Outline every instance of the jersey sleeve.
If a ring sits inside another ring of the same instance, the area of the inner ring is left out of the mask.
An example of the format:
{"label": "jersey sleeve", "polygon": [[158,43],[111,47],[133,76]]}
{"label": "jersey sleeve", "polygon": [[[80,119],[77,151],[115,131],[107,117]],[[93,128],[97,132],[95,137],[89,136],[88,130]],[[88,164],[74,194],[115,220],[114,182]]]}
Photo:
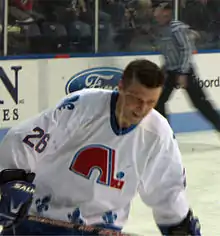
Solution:
{"label": "jersey sleeve", "polygon": [[52,155],[76,132],[82,120],[81,112],[82,108],[81,109],[80,95],[76,93],[77,94],[72,94],[64,98],[55,108],[49,109],[34,117],[10,129],[8,133],[5,136],[0,145],[0,171],[7,168],[19,168],[34,171],[37,162],[48,155]]}
{"label": "jersey sleeve", "polygon": [[171,128],[169,130],[164,138],[158,138],[155,142],[150,155],[150,158],[146,164],[141,181],[139,188],[139,193],[141,198],[147,205],[151,207],[153,211],[153,215],[157,225],[172,225],[181,222],[186,216],[189,210],[189,207],[185,191],[185,180],[184,169],[182,163],[180,151],[176,140],[173,134]]}

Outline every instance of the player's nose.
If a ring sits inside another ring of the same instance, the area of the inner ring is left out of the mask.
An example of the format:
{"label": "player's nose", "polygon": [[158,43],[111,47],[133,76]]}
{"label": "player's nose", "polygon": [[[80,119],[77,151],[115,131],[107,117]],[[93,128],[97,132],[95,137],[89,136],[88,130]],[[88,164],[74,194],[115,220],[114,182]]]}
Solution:
{"label": "player's nose", "polygon": [[137,110],[138,110],[138,114],[140,114],[141,115],[146,113],[146,112],[149,108],[148,104],[143,102],[141,103],[140,103]]}

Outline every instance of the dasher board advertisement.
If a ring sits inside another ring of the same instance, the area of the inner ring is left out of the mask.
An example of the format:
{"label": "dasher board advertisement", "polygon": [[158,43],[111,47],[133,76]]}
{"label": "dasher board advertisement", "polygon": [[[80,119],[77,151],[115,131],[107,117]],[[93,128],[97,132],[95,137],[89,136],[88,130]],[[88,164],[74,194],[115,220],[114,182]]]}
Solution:
{"label": "dasher board advertisement", "polygon": [[[65,95],[76,90],[84,88],[100,88],[113,89],[117,88],[118,81],[121,77],[122,72],[125,67],[130,61],[141,58],[146,58],[160,65],[161,65],[160,57],[156,55],[154,56],[132,56],[110,57],[80,58],[60,59],[50,60],[48,64],[49,68],[48,72],[49,74],[49,106],[55,105],[57,101]],[[203,87],[210,100],[220,109],[219,89],[220,87],[220,79],[219,74],[220,70],[218,62],[220,58],[219,54],[202,54],[198,55],[195,55],[194,59],[196,63],[196,69],[200,78],[197,85]],[[172,113],[182,113],[196,111],[184,90],[180,89],[174,90],[168,103],[168,110]],[[212,61],[212,63],[208,63]]]}
{"label": "dasher board advertisement", "polygon": [[0,128],[6,128],[11,127],[19,122],[29,118],[37,113],[38,113],[38,70],[36,61],[24,61],[20,60],[16,61],[14,60],[12,61],[1,61],[0,66]]}

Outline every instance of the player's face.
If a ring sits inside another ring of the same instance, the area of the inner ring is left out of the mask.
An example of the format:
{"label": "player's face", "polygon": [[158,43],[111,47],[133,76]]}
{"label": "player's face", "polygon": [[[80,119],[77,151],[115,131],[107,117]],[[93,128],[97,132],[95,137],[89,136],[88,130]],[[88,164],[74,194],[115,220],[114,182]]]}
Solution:
{"label": "player's face", "polygon": [[120,106],[120,112],[123,117],[124,120],[129,124],[136,124],[140,122],[149,112],[150,110],[156,106],[158,100],[162,90],[162,87],[154,88],[148,88],[144,86],[137,82],[134,82],[128,86],[124,87],[122,83],[123,82],[120,82],[119,87],[120,101],[121,99]]}

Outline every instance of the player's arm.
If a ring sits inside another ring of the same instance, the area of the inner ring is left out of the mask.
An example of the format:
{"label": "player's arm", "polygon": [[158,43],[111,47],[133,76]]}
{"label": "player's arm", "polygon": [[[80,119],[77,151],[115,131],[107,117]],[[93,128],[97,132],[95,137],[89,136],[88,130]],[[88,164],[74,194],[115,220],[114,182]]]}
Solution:
{"label": "player's arm", "polygon": [[181,54],[180,58],[179,59],[179,67],[180,67],[178,72],[181,74],[185,74],[189,73],[190,68],[191,64],[191,59],[193,48],[191,40],[189,36],[188,28],[184,27],[179,27],[175,29],[173,33],[174,37],[177,42],[178,43]]}
{"label": "player's arm", "polygon": [[155,221],[163,235],[169,236],[180,235],[184,236],[201,235],[198,219],[194,218],[194,217],[187,201],[184,183],[185,183],[185,179],[181,157],[177,142],[170,128],[165,137],[159,138],[156,141],[153,146],[150,159],[146,165],[142,178],[139,190],[140,195],[143,201],[152,208]]}
{"label": "player's arm", "polygon": [[4,138],[0,145],[0,170],[17,168],[34,171],[37,164],[40,160],[48,155],[53,155],[61,146],[65,144],[68,140],[76,131],[80,125],[81,120],[80,111],[80,96],[77,94],[72,94],[61,101],[55,108],[46,110],[37,116],[19,124],[18,126],[11,128]]}
{"label": "player's arm", "polygon": [[69,137],[68,135],[73,135],[76,130],[80,125],[81,119],[79,116],[80,108],[78,104],[79,96],[72,95],[61,102],[53,109],[48,110],[29,120],[12,128],[4,138],[0,146],[0,224],[6,228],[13,226],[26,216],[30,207],[35,189],[35,185],[32,183],[34,179],[34,172],[38,162],[49,155],[53,157],[58,148],[64,144]]}

